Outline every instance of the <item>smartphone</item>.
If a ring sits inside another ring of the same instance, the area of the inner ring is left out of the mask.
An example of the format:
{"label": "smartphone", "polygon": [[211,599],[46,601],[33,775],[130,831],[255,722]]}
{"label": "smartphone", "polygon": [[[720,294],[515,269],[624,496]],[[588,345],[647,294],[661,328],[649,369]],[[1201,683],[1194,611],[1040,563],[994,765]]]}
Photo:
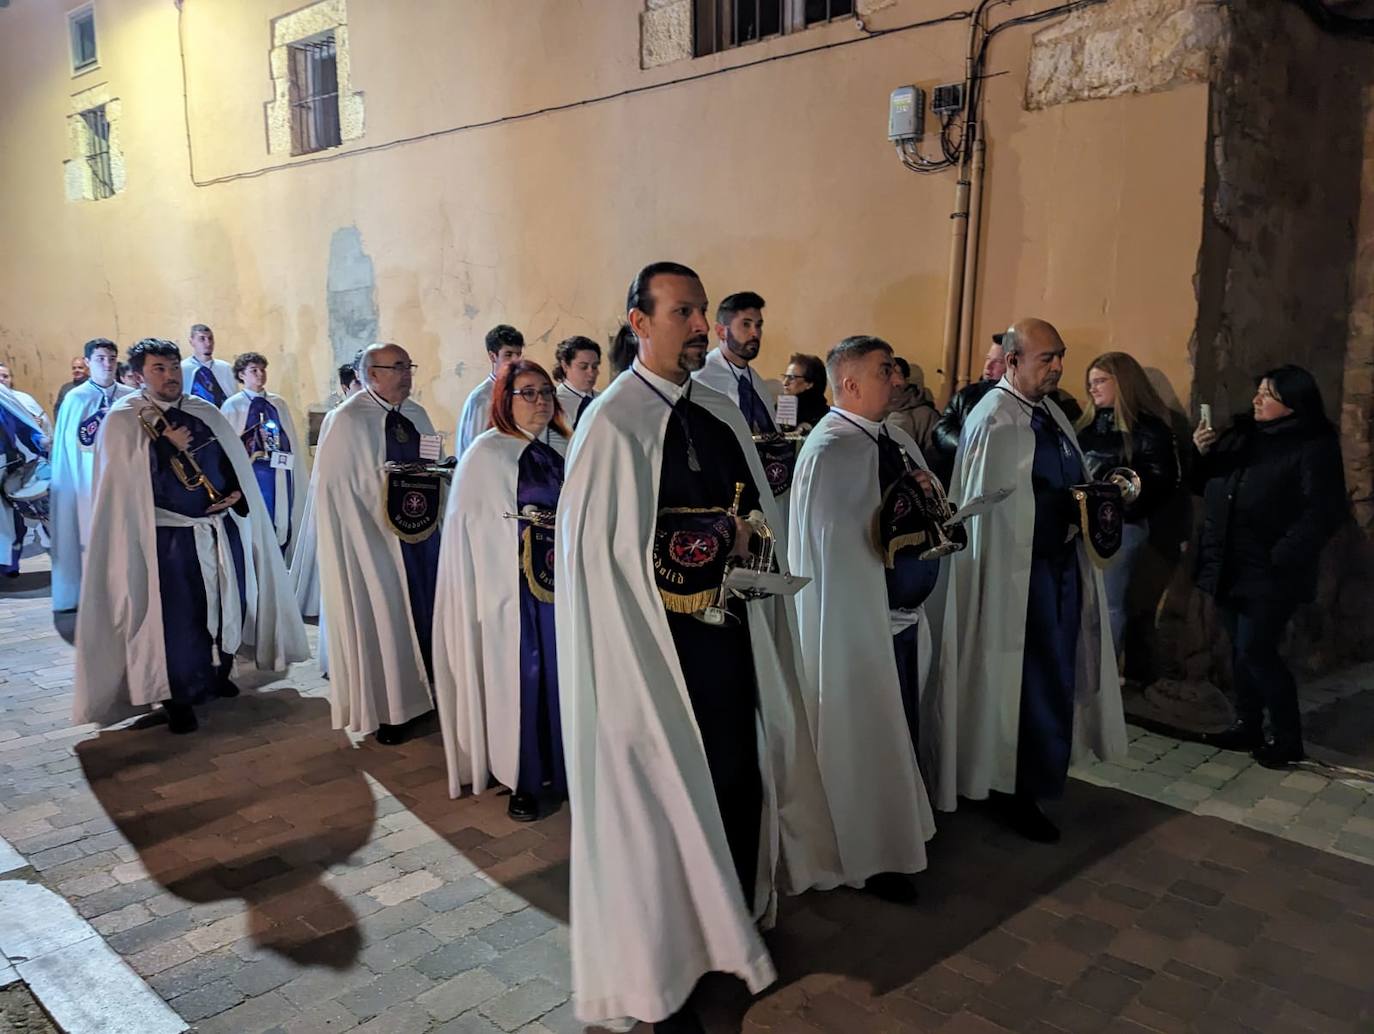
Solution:
{"label": "smartphone", "polygon": [[1210,429],[1212,426],[1212,414],[1210,404],[1202,403],[1200,406],[1200,426]]}

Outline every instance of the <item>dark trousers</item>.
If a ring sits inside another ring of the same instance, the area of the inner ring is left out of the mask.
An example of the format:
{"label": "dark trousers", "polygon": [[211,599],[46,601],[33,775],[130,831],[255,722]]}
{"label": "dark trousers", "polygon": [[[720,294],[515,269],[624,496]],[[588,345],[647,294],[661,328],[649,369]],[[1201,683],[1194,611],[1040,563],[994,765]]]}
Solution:
{"label": "dark trousers", "polygon": [[537,601],[523,584],[520,590],[520,695],[520,751],[516,792],[537,796],[544,795],[562,800],[567,798],[567,791],[557,676],[557,652],[554,631],[554,604]]}
{"label": "dark trousers", "polygon": [[721,627],[706,626],[689,615],[672,613],[667,615],[692,708],[699,728],[725,833],[747,907],[753,907],[763,801],[756,728],[757,691],[747,618],[741,601],[732,601],[730,610],[744,620]]}
{"label": "dark trousers", "polygon": [[893,636],[893,641],[900,691],[907,724],[913,746],[919,765],[920,757],[920,694],[918,656],[918,636],[919,624],[915,624]]}
{"label": "dark trousers", "polygon": [[1029,583],[1019,719],[1017,767],[1017,794],[1035,798],[1051,798],[1063,795],[1072,749],[1076,653],[1080,621],[1081,589],[1076,553],[1071,549],[1059,558],[1033,557]]}
{"label": "dark trousers", "polygon": [[1279,645],[1296,606],[1295,600],[1276,597],[1253,598],[1221,602],[1220,611],[1232,644],[1232,663],[1238,720],[1260,730],[1267,710],[1275,744],[1281,747],[1300,748],[1302,743],[1301,723],[1295,679],[1280,654]]}
{"label": "dark trousers", "polygon": [[11,556],[0,556],[0,573],[7,574],[13,574],[18,573],[26,530],[26,524],[16,508],[13,512],[14,534],[14,543]]}
{"label": "dark trousers", "polygon": [[438,561],[442,535],[438,530],[420,543],[401,542],[401,551],[409,598],[411,615],[427,676],[433,681],[432,654],[432,638],[434,603],[436,594]]}
{"label": "dark trousers", "polygon": [[[233,655],[220,653],[218,665],[213,660],[220,643],[218,635],[212,635],[207,626],[208,604],[201,576],[193,528],[157,527],[156,533],[159,587],[163,611],[164,644],[172,699],[178,703],[191,705],[206,702],[231,674]],[[225,519],[220,532],[229,536],[234,559],[241,619],[246,611],[245,563],[242,543],[232,520]]]}

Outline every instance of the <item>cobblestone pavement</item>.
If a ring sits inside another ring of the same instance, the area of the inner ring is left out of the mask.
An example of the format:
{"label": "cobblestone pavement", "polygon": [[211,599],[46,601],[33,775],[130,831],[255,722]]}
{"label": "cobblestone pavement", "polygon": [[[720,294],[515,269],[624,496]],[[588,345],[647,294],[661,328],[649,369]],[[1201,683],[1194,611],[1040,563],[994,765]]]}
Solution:
{"label": "cobblestone pavement", "polygon": [[[199,734],[174,738],[158,727],[102,730],[69,726],[73,651],[53,628],[43,575],[27,575],[0,603],[0,832],[31,866],[14,876],[37,880],[64,896],[196,1031],[211,1032],[557,1032],[578,1030],[568,999],[565,812],[530,826],[511,823],[499,795],[450,802],[437,730],[388,749],[330,730],[326,686],[312,663],[205,710]],[[904,909],[846,890],[788,900],[770,940],[780,981],[752,1002],[735,982],[721,979],[706,997],[711,1029],[790,1032],[1325,1031],[1374,1030],[1374,784],[1354,771],[1267,772],[1240,755],[1134,731],[1129,760],[1079,772],[1061,808],[1064,842],[1049,848],[1018,841],[977,806],[942,819],[917,907]],[[1309,722],[1371,700],[1374,667],[1312,686]],[[1352,767],[1369,743],[1347,737],[1325,757]]]}

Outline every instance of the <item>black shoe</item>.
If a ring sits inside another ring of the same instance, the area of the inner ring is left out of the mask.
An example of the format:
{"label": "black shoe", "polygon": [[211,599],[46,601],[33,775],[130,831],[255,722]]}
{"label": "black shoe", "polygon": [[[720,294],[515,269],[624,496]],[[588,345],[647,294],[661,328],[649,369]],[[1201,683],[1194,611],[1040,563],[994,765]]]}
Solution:
{"label": "black shoe", "polygon": [[1281,770],[1289,768],[1294,764],[1305,760],[1306,756],[1300,745],[1281,745],[1276,742],[1269,742],[1255,749],[1251,755],[1258,764],[1268,769]]}
{"label": "black shoe", "polygon": [[169,732],[178,735],[192,733],[198,729],[198,721],[191,705],[168,700],[163,703],[163,707],[167,714]]}
{"label": "black shoe", "polygon": [[220,698],[233,698],[240,696],[240,690],[238,686],[226,677],[216,686],[215,695]]}
{"label": "black shoe", "polygon": [[1060,830],[1045,814],[1037,802],[1032,799],[1019,797],[1014,799],[1009,812],[1009,821],[1012,828],[1019,834],[1027,839],[1041,843],[1057,843],[1060,839]]}
{"label": "black shoe", "polygon": [[1203,734],[1202,743],[1220,749],[1249,752],[1264,746],[1262,728],[1259,723],[1238,721],[1221,732]]}
{"label": "black shoe", "polygon": [[508,817],[517,822],[533,822],[539,817],[538,800],[533,794],[513,792],[508,803]]}
{"label": "black shoe", "polygon": [[661,1021],[656,1022],[653,1026],[654,1034],[706,1034],[706,1029],[689,1004],[684,1006],[675,1013]]}
{"label": "black shoe", "polygon": [[378,744],[389,746],[398,745],[404,742],[405,738],[402,726],[382,723],[378,727],[375,734],[375,739]]}
{"label": "black shoe", "polygon": [[917,900],[918,894],[911,877],[901,873],[889,872],[876,874],[867,879],[863,888],[865,892],[872,894],[885,901],[900,904],[912,904]]}

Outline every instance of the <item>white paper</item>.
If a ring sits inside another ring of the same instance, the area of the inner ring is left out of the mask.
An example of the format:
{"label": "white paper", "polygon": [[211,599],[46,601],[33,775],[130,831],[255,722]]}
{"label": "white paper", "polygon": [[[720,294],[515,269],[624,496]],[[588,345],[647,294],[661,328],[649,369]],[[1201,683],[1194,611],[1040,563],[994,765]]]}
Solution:
{"label": "white paper", "polygon": [[422,460],[436,461],[440,458],[441,446],[441,436],[437,434],[422,434],[420,438],[419,455]]}
{"label": "white paper", "polygon": [[797,396],[782,394],[776,399],[776,422],[779,426],[792,427],[797,426],[798,412]]}
{"label": "white paper", "polygon": [[279,451],[275,451],[270,454],[270,464],[272,469],[284,469],[289,470],[293,468],[294,464],[294,457],[292,453]]}
{"label": "white paper", "polygon": [[974,516],[979,515],[1010,496],[1015,489],[1009,488],[1002,488],[975,498],[957,508],[950,518],[943,525],[948,528],[961,523]]}

